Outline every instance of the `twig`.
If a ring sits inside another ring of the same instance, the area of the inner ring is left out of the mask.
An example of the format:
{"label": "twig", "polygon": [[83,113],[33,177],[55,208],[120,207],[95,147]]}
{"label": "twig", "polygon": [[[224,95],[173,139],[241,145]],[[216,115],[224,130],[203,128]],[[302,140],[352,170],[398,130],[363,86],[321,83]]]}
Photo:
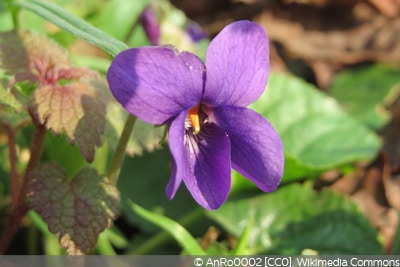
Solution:
{"label": "twig", "polygon": [[17,204],[13,207],[9,218],[0,239],[0,254],[4,254],[12,240],[18,229],[21,221],[29,209],[29,205],[26,201],[26,196],[30,180],[30,174],[39,162],[42,149],[47,130],[43,125],[36,124],[35,130],[35,134],[33,140],[31,148],[31,153],[29,161],[24,174],[22,185],[20,189]]}
{"label": "twig", "polygon": [[19,193],[19,185],[17,169],[16,165],[17,158],[15,138],[15,132],[13,128],[8,126],[7,127],[8,140],[9,150],[10,172],[10,180],[11,194],[12,206],[14,209],[17,205]]}

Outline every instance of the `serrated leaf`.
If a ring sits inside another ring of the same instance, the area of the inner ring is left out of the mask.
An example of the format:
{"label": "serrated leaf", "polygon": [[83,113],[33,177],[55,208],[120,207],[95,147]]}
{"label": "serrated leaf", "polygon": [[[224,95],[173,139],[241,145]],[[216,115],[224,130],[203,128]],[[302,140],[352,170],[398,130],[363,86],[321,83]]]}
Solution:
{"label": "serrated leaf", "polygon": [[[400,83],[400,69],[393,67],[381,65],[372,65],[367,67],[361,67],[340,72],[335,78],[329,90],[329,94],[336,98],[345,110],[356,119],[375,129],[382,127],[390,118],[389,112],[385,110],[385,99],[392,102],[396,99],[387,99],[393,91],[395,85]],[[398,98],[398,92],[393,97]]]}
{"label": "serrated leaf", "polygon": [[10,74],[14,74],[23,69],[27,69],[29,65],[29,58],[26,51],[24,47],[24,43],[21,36],[15,31],[8,32],[0,32],[0,69],[4,70]]}
{"label": "serrated leaf", "polygon": [[23,108],[23,106],[18,100],[12,93],[10,88],[7,88],[2,85],[2,83],[0,83],[0,111],[5,110],[10,110],[10,109],[15,112],[18,112],[22,110]]}
{"label": "serrated leaf", "polygon": [[251,107],[266,117],[274,126],[283,140],[286,156],[294,163],[285,167],[284,179],[295,179],[300,177],[308,170],[312,172],[325,170],[343,164],[359,160],[369,160],[374,157],[382,144],[375,133],[342,111],[340,107],[335,100],[319,91],[313,86],[297,78],[286,75],[272,73],[269,78],[267,89],[263,95]]}
{"label": "serrated leaf", "polygon": [[70,182],[66,176],[65,172],[59,165],[52,163],[46,163],[34,170],[31,175],[32,181],[29,187],[29,194],[34,208],[43,218],[47,222],[49,230],[53,233],[59,233],[59,239],[61,246],[67,248],[68,254],[78,254],[86,252],[95,246],[99,234],[106,228],[110,226],[118,211],[119,207],[119,194],[115,186],[111,185],[106,178],[98,175],[96,171],[88,167],[83,168]]}
{"label": "serrated leaf", "polygon": [[[0,90],[0,104],[1,120],[12,127],[15,128],[31,120],[27,110],[31,89],[36,87],[39,82],[45,83],[47,78],[49,83],[54,83],[54,78],[56,74],[54,71],[54,65],[61,71],[70,64],[66,50],[61,47],[57,44],[44,36],[37,35],[27,31],[23,32],[10,31],[0,33],[0,67],[1,71],[0,76],[1,81]],[[51,69],[51,71],[46,70]]]}
{"label": "serrated leaf", "polygon": [[[131,156],[136,155],[142,155],[144,151],[150,152],[162,148],[160,143],[164,135],[165,127],[160,127],[148,124],[137,118],[132,134],[130,138],[126,149],[126,153]],[[119,138],[121,134],[128,114],[114,99],[108,102],[107,107],[107,120],[106,131],[104,135],[111,147],[115,148],[118,142]]]}
{"label": "serrated leaf", "polygon": [[[101,93],[106,103],[107,108],[106,123],[105,131],[103,135],[105,141],[109,144],[112,149],[116,148],[123,130],[128,114],[115,99],[110,92],[107,82],[101,79],[100,79],[93,83],[93,84]],[[131,156],[137,155],[141,155],[145,152],[151,152],[162,147],[161,143],[165,133],[165,127],[160,127],[146,123],[139,119],[136,119],[135,125],[126,148],[126,153]]]}
{"label": "serrated leaf", "polygon": [[[0,82],[0,122],[3,124],[8,125],[8,127],[15,129],[31,121],[31,119],[28,113],[24,108],[24,104],[13,94],[15,93],[19,93],[10,88],[5,87],[7,86],[3,86],[3,82]],[[3,77],[0,73],[0,79]]]}
{"label": "serrated leaf", "polygon": [[22,111],[17,113],[13,111],[7,110],[9,111],[5,111],[0,109],[0,121],[1,123],[6,125],[11,128],[16,129],[25,125],[31,122],[31,119],[27,111],[25,110]]}
{"label": "serrated leaf", "polygon": [[8,74],[17,75],[16,80],[28,80],[35,81],[39,80],[34,76],[39,74],[36,70],[39,68],[44,68],[52,66],[57,66],[60,68],[71,65],[67,51],[55,42],[44,36],[31,33],[27,31],[21,32],[10,31],[12,32],[0,33],[0,68],[6,70]]}
{"label": "serrated leaf", "polygon": [[32,109],[35,116],[41,124],[52,130],[57,134],[64,132],[72,143],[76,142],[87,161],[90,162],[94,160],[95,147],[101,146],[101,136],[104,131],[105,125],[105,105],[100,96],[95,89],[86,83],[79,82],[75,82],[64,86],[57,86],[47,85],[35,90],[32,97]]}
{"label": "serrated leaf", "polygon": [[[88,162],[92,162],[94,158],[95,148],[101,145],[101,137],[105,127],[105,104],[95,89],[89,83],[89,79],[96,75],[87,69],[74,67],[70,62],[67,51],[59,45],[46,37],[27,32],[19,33],[11,32],[0,36],[0,65],[10,74],[15,75],[14,82],[24,82],[34,83],[38,86],[31,96],[30,109],[37,122],[52,130],[58,135],[64,132],[71,143],[77,143],[82,153]],[[6,38],[10,38],[10,43],[6,43]],[[10,52],[15,53],[15,57],[11,57]]]}
{"label": "serrated leaf", "polygon": [[355,204],[343,195],[327,190],[318,193],[308,184],[302,185],[294,184],[289,186],[284,186],[273,193],[226,202],[221,208],[215,211],[207,211],[206,215],[219,223],[226,231],[238,237],[244,232],[249,221],[253,219],[253,226],[249,235],[247,253],[252,254],[262,253],[267,254],[300,254],[303,249],[312,249],[317,251],[321,254],[380,254],[384,252],[378,240],[378,232],[358,210]]}

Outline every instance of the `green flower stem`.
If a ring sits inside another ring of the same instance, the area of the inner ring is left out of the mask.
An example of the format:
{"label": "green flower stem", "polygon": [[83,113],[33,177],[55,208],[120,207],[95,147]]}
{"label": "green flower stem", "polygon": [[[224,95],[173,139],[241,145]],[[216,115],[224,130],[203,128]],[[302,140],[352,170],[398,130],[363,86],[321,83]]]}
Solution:
{"label": "green flower stem", "polygon": [[126,150],[127,145],[135,124],[137,118],[134,116],[129,114],[127,118],[121,135],[112,161],[108,175],[108,178],[110,182],[114,185],[116,185],[118,178],[123,162]]}
{"label": "green flower stem", "polygon": [[42,235],[42,236],[44,255],[62,255],[63,253],[61,247],[59,246],[58,237],[50,232],[47,225],[43,220],[41,216],[33,210],[31,209],[28,213],[28,215],[30,219],[33,223],[36,229],[38,229]]}
{"label": "green flower stem", "polygon": [[13,25],[14,29],[18,29],[19,27],[19,19],[18,21],[19,8],[14,6],[11,4],[12,0],[6,0],[5,2],[7,6],[7,8],[10,12],[12,17]]}
{"label": "green flower stem", "polygon": [[117,255],[109,239],[105,233],[104,232],[99,235],[98,243],[97,241],[96,247],[97,251],[102,255]]}
{"label": "green flower stem", "polygon": [[40,250],[40,233],[38,229],[34,224],[30,224],[28,229],[27,238],[27,249],[29,254],[32,255],[38,255],[41,253]]}
{"label": "green flower stem", "polygon": [[[169,240],[173,239],[170,234],[164,231],[160,231],[152,237],[138,247],[134,248],[129,248],[125,254],[132,255],[132,254],[139,255],[143,255],[151,253],[153,250]],[[197,208],[192,211],[177,221],[179,224],[186,227],[199,220],[200,217],[204,215],[204,210],[201,208]]]}

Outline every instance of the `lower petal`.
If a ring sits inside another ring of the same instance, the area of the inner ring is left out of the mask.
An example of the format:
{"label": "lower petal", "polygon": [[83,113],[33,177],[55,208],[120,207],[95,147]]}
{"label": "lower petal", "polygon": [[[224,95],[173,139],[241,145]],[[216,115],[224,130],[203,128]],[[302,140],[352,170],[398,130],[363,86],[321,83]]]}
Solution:
{"label": "lower petal", "polygon": [[279,184],[283,175],[284,163],[284,153],[282,141],[270,122],[256,112],[250,109],[241,107],[222,107],[213,109],[213,115],[219,127],[223,128],[228,133],[231,144],[232,167],[244,176],[254,182],[262,191],[269,192],[275,190]]}
{"label": "lower petal", "polygon": [[203,207],[209,209],[215,209],[221,206],[225,201],[229,193],[231,169],[230,160],[230,142],[228,137],[225,132],[214,124],[209,124],[203,125],[199,134],[194,135],[190,132],[184,133],[184,129],[181,115],[171,125],[169,132],[169,144],[173,160],[173,170],[170,183],[167,188],[167,193],[173,196],[177,189],[176,184],[183,180],[195,200]]}
{"label": "lower petal", "polygon": [[187,162],[190,167],[190,172],[183,179],[188,189],[194,198],[199,204],[208,209],[215,209],[219,207],[224,203],[228,196],[230,188],[231,177],[230,143],[229,139],[225,132],[214,124],[209,124],[203,127],[198,135],[188,134],[186,136],[185,144],[187,156]]}

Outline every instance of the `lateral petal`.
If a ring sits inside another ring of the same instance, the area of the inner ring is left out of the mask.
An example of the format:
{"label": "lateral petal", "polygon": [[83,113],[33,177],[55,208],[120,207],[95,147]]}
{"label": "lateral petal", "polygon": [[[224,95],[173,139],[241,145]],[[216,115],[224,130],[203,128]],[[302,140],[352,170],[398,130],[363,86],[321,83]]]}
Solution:
{"label": "lateral petal", "polygon": [[232,167],[244,176],[252,181],[262,190],[266,192],[274,191],[278,186],[283,175],[284,163],[284,153],[282,141],[270,122],[256,112],[250,109],[241,107],[221,107],[213,109],[213,115],[219,127],[223,128],[228,133],[231,144],[231,151]]}
{"label": "lateral petal", "polygon": [[212,106],[230,105],[237,106],[246,106],[257,100],[264,90],[267,82],[269,70],[269,42],[265,31],[259,24],[248,21],[237,21],[227,26],[213,39],[208,48],[206,57],[207,75],[207,79],[203,98],[203,102],[207,103]]}
{"label": "lateral petal", "polygon": [[114,96],[122,105],[129,112],[148,123],[155,124],[162,124],[178,115],[181,111],[186,110],[196,105],[200,102],[203,89],[203,83],[205,67],[202,61],[195,55],[188,52],[177,53],[173,48],[162,47],[145,47],[141,48],[134,48],[126,50],[117,55],[113,61],[107,73],[107,77],[110,88]]}
{"label": "lateral petal", "polygon": [[186,154],[184,145],[185,121],[186,116],[187,112],[183,111],[171,123],[168,134],[168,142],[171,155],[171,176],[168,184],[166,188],[166,193],[169,199],[172,199],[175,195],[185,175],[190,172],[189,170],[189,166],[186,162]]}

